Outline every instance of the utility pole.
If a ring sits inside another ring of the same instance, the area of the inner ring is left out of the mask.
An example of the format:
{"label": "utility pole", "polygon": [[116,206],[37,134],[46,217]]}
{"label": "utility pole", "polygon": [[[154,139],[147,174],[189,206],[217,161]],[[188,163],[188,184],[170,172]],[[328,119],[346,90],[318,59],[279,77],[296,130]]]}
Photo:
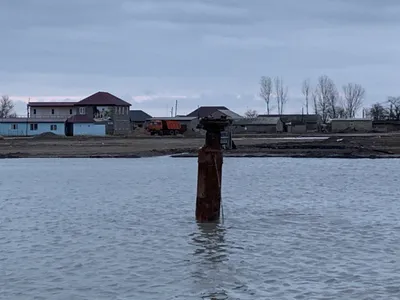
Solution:
{"label": "utility pole", "polygon": [[177,115],[178,101],[179,100],[176,100],[175,105],[175,118]]}

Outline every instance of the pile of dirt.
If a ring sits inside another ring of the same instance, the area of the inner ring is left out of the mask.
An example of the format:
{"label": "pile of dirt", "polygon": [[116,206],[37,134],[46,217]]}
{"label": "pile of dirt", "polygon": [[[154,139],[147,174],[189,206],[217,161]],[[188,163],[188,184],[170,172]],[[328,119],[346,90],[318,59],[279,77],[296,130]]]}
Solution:
{"label": "pile of dirt", "polygon": [[35,139],[58,139],[65,138],[65,136],[61,136],[51,132],[46,132],[41,134],[40,134],[33,137]]}

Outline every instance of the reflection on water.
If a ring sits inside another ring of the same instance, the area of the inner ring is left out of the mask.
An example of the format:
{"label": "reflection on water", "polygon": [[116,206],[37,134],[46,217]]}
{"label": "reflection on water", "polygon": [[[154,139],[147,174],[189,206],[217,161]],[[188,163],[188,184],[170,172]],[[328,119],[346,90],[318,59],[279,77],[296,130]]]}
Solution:
{"label": "reflection on water", "polygon": [[223,287],[225,279],[223,272],[225,268],[224,264],[228,261],[227,245],[225,241],[225,233],[226,229],[220,223],[198,223],[197,225],[198,231],[191,235],[192,237],[192,242],[195,247],[193,253],[194,261],[194,271],[191,273],[194,280],[194,288],[196,291],[201,293],[203,299],[228,299],[227,293]]}

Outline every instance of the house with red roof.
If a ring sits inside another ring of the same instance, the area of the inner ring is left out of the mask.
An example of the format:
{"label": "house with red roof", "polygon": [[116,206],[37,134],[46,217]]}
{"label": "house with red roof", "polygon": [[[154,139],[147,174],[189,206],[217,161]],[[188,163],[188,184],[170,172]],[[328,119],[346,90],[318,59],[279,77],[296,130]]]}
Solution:
{"label": "house with red roof", "polygon": [[65,121],[65,134],[69,136],[76,135],[102,135],[109,134],[113,135],[126,134],[131,131],[129,112],[129,108],[131,104],[107,92],[100,91],[87,97],[80,101],[76,102],[28,102],[28,117],[31,121],[36,119],[39,124],[41,119],[59,119]]}

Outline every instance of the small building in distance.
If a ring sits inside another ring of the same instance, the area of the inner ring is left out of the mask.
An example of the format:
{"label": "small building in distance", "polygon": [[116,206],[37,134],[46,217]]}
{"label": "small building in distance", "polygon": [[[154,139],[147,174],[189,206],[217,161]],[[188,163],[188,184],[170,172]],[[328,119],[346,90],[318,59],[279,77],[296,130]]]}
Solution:
{"label": "small building in distance", "polygon": [[392,120],[373,120],[373,130],[377,132],[387,132],[400,131],[400,121]]}
{"label": "small building in distance", "polygon": [[185,116],[190,117],[202,118],[209,117],[214,113],[219,110],[227,110],[229,109],[224,106],[201,106],[199,107],[190,113]]}
{"label": "small building in distance", "polygon": [[284,129],[284,125],[282,121],[279,117],[261,117],[259,116],[255,118],[244,118],[233,121],[232,126],[232,132],[237,134],[244,133],[261,133],[268,134],[281,133]]}
{"label": "small building in distance", "polygon": [[297,133],[314,132],[318,132],[321,130],[322,120],[321,116],[317,114],[281,114],[283,115],[275,114],[266,115],[262,114],[264,115],[259,115],[259,117],[279,117],[284,124],[284,131],[287,132]]}
{"label": "small building in distance", "polygon": [[334,132],[349,132],[354,131],[369,132],[373,130],[373,123],[371,119],[353,118],[339,118],[337,119],[333,119],[330,121],[331,127],[331,131]]}
{"label": "small building in distance", "polygon": [[153,117],[142,110],[130,110],[129,112],[129,116],[132,130],[133,129],[138,127],[140,128],[144,127],[144,125],[147,119],[151,119]]}
{"label": "small building in distance", "polygon": [[66,119],[58,118],[49,119],[43,118],[28,118],[25,117],[21,118],[4,118],[0,119],[0,136],[33,136],[42,134],[47,133],[52,133],[58,135],[65,135],[65,123]]}
{"label": "small building in distance", "polygon": [[228,119],[234,120],[238,120],[243,118],[244,117],[228,109],[218,109],[209,116],[212,118],[218,118],[225,117]]}

